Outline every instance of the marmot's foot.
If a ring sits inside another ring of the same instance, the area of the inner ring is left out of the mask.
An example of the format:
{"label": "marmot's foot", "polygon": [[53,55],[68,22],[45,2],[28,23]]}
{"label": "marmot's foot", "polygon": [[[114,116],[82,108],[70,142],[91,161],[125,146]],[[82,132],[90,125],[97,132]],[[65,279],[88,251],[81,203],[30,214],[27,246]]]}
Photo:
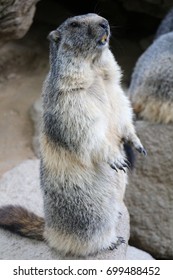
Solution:
{"label": "marmot's foot", "polygon": [[136,150],[140,153],[146,156],[147,154],[147,153],[143,146],[135,146]]}
{"label": "marmot's foot", "polygon": [[120,244],[125,244],[126,243],[123,237],[117,237],[118,239],[116,243],[112,243],[110,247],[109,246],[109,250],[111,250],[118,249],[118,246],[122,245]]}
{"label": "marmot's foot", "polygon": [[141,143],[138,137],[132,137],[134,138],[130,139],[130,141],[136,150],[140,153],[146,156],[147,154],[146,150],[145,149]]}

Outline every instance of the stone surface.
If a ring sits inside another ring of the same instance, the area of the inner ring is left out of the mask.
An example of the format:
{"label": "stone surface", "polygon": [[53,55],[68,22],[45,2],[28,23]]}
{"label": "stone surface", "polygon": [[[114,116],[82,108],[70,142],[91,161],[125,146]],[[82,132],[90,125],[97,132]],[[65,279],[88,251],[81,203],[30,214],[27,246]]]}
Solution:
{"label": "stone surface", "polygon": [[126,259],[129,260],[154,260],[154,259],[151,255],[146,252],[136,248],[132,246],[128,246],[127,250]]}
{"label": "stone surface", "polygon": [[35,7],[36,3],[40,0],[30,0],[26,1],[20,0],[12,1],[14,0],[7,0],[5,1],[0,1],[0,31],[1,43],[4,41],[16,39],[23,37],[28,30],[32,23],[33,18],[35,11]]}
{"label": "stone surface", "polygon": [[147,158],[137,155],[137,159],[136,168],[129,177],[130,181],[126,191],[126,199],[125,201],[130,214],[131,228],[131,237],[130,244],[149,252],[156,258],[165,259],[173,259],[173,178],[173,174],[172,170],[173,164],[173,125],[154,124],[144,121],[137,121],[136,125],[138,134],[148,153]]}
{"label": "stone surface", "polygon": [[[13,169],[6,173],[2,178],[0,182],[0,206],[10,204],[19,204],[34,212],[39,215],[43,215],[43,203],[41,193],[39,186],[39,160],[27,160]],[[0,259],[62,259],[62,257],[48,247],[45,243],[27,239],[16,235],[4,230],[0,229]],[[119,226],[118,231],[118,235],[124,237],[126,243],[119,246],[117,250],[110,251],[110,250],[89,258],[88,259],[126,259],[126,253],[129,236],[129,218],[127,210],[124,204],[122,204],[122,210],[121,208],[122,216]],[[68,259],[72,257],[67,257]]]}

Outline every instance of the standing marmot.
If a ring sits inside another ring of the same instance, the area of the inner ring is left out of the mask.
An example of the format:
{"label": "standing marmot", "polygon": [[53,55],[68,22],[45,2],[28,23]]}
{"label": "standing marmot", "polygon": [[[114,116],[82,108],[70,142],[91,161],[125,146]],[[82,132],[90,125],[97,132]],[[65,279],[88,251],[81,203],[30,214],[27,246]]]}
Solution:
{"label": "standing marmot", "polygon": [[[95,253],[108,248],[112,248],[123,242],[123,238],[118,237],[116,232],[119,216],[119,202],[122,203],[127,177],[123,171],[115,172],[115,170],[127,168],[127,164],[123,149],[123,141],[127,141],[133,144],[138,151],[146,153],[136,134],[132,121],[132,111],[128,100],[120,86],[120,70],[108,46],[110,33],[109,26],[107,20],[95,14],[88,14],[67,19],[57,30],[51,32],[49,36],[50,42],[50,70],[45,82],[43,90],[43,123],[41,141],[41,166],[40,170],[41,186],[44,200],[45,226],[42,218],[30,217],[28,213],[20,208],[3,207],[0,211],[0,224],[6,228],[12,229],[16,221],[17,231],[21,234],[42,239],[44,229],[44,237],[51,246],[63,254],[71,253],[71,254],[84,256]],[[23,218],[21,213],[25,214],[24,218],[28,224],[27,228],[22,225]],[[15,212],[14,222],[7,214],[6,210],[10,211],[13,217]],[[28,230],[32,223],[32,229]]]}

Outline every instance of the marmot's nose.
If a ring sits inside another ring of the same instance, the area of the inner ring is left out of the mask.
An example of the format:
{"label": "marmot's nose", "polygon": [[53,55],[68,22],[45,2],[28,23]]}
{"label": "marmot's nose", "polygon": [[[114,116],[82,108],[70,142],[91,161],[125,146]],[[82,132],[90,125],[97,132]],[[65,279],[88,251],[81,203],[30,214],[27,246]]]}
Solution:
{"label": "marmot's nose", "polygon": [[105,22],[102,22],[99,24],[103,29],[107,31],[109,27],[108,23],[104,21]]}

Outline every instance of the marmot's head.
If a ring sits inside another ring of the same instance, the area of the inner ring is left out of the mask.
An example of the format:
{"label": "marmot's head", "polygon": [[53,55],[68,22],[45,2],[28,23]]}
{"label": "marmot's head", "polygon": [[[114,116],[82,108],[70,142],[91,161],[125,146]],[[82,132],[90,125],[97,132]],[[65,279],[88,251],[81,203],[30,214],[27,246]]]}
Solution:
{"label": "marmot's head", "polygon": [[92,57],[98,53],[106,47],[108,47],[110,34],[110,29],[108,21],[102,17],[95,14],[90,13],[85,15],[77,16],[69,18],[56,29],[49,34],[49,38],[51,42],[57,43],[58,49],[60,46],[66,52],[72,52],[76,56],[81,56],[85,57],[89,55]]}

